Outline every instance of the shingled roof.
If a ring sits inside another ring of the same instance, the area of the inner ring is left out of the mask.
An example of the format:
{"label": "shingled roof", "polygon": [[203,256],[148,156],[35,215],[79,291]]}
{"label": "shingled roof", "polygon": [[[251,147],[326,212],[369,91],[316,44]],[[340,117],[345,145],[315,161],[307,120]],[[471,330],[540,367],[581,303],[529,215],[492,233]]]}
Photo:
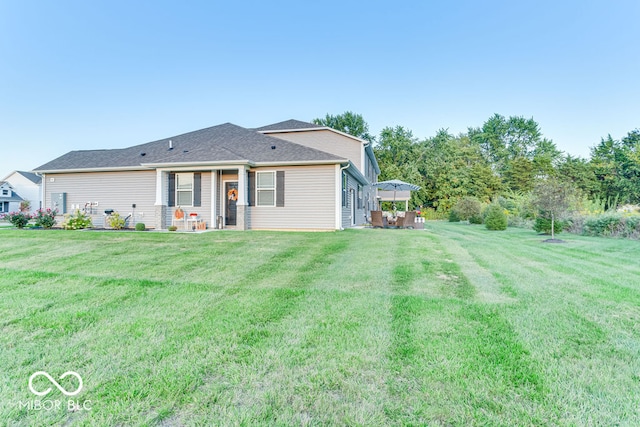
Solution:
{"label": "shingled roof", "polygon": [[23,171],[16,171],[16,172],[32,182],[39,185],[41,183],[42,179],[41,177],[31,172]]}
{"label": "shingled roof", "polygon": [[268,131],[279,131],[290,130],[313,129],[322,129],[327,127],[325,126],[315,124],[292,119],[289,120],[253,129],[254,130],[259,132]]}
{"label": "shingled roof", "polygon": [[220,125],[123,149],[72,151],[35,169],[35,171],[47,171],[136,168],[150,167],[152,165],[161,165],[204,163],[239,162],[258,163],[333,162],[337,163],[346,162],[346,159],[318,150],[273,137],[229,123]]}
{"label": "shingled roof", "polygon": [[0,186],[1,186],[5,184],[11,189],[10,194],[11,195],[6,196],[2,196],[2,194],[0,191],[0,200],[3,202],[8,202],[17,201],[15,202],[23,201],[23,198],[18,195],[14,190],[13,192],[13,188],[10,183],[9,183],[5,181],[0,181]]}

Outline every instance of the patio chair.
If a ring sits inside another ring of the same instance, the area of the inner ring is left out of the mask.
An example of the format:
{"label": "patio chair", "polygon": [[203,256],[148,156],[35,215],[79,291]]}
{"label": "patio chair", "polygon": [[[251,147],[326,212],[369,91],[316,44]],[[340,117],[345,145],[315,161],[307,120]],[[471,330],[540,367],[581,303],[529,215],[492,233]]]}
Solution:
{"label": "patio chair", "polygon": [[382,213],[382,211],[371,211],[371,219],[372,227],[375,228],[384,228],[383,218]]}
{"label": "patio chair", "polygon": [[181,224],[184,230],[185,228],[185,231],[187,226],[185,212],[179,206],[174,212],[174,214],[172,220],[172,226],[176,225],[176,223]]}
{"label": "patio chair", "polygon": [[415,227],[415,222],[416,212],[414,211],[407,211],[404,216],[403,223],[403,228],[407,228],[414,229]]}

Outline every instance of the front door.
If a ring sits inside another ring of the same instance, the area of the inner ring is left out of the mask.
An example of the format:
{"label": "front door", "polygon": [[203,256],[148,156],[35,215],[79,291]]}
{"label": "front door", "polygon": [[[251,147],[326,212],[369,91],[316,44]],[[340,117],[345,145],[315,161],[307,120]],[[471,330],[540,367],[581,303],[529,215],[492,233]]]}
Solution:
{"label": "front door", "polygon": [[238,181],[230,182],[225,182],[225,198],[226,202],[225,213],[225,225],[230,226],[236,226],[237,210],[238,186]]}

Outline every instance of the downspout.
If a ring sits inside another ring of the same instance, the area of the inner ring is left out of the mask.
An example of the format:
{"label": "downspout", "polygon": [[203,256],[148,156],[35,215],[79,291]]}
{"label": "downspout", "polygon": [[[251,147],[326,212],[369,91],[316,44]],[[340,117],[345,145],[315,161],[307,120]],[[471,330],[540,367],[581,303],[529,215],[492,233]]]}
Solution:
{"label": "downspout", "polygon": [[46,188],[45,174],[42,174],[38,172],[35,172],[36,176],[38,176],[41,178],[40,199],[40,204],[39,209],[43,209],[45,208],[46,200],[46,193],[45,186]]}
{"label": "downspout", "polygon": [[340,202],[338,205],[339,217],[340,225],[339,230],[344,230],[343,226],[342,225],[342,211],[343,207],[342,203],[343,193],[342,195],[343,190],[342,187],[343,183],[342,172],[350,167],[351,163],[347,163],[347,165],[340,168],[339,171],[338,175],[340,192],[339,191],[340,197]]}
{"label": "downspout", "polygon": [[[364,162],[368,162],[366,150],[373,142],[369,141],[364,144],[363,168],[367,169]],[[371,188],[367,188],[367,193],[369,200],[373,196],[373,199],[377,200],[377,189],[372,196]],[[368,215],[370,211],[369,201],[364,208],[365,214],[364,213],[365,218],[365,222],[368,221]],[[368,178],[365,173],[365,175],[365,179],[369,180],[369,176]],[[373,161],[370,167],[373,168]],[[375,169],[373,174],[375,177]],[[371,182],[372,186],[375,182]]]}

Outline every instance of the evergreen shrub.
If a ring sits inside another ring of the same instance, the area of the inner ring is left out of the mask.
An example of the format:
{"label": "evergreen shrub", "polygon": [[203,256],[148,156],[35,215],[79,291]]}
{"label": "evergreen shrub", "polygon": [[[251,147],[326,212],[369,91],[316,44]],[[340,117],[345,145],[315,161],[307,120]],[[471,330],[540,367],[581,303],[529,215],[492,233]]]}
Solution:
{"label": "evergreen shrub", "polygon": [[[535,223],[533,227],[534,231],[541,233],[547,234],[551,234],[551,219],[546,218],[542,217],[537,217]],[[554,233],[559,233],[563,231],[565,227],[565,222],[558,220],[554,220]]]}
{"label": "evergreen shrub", "polygon": [[485,225],[487,229],[492,230],[506,230],[507,226],[507,217],[502,208],[498,203],[492,203],[487,207],[485,217]]}

